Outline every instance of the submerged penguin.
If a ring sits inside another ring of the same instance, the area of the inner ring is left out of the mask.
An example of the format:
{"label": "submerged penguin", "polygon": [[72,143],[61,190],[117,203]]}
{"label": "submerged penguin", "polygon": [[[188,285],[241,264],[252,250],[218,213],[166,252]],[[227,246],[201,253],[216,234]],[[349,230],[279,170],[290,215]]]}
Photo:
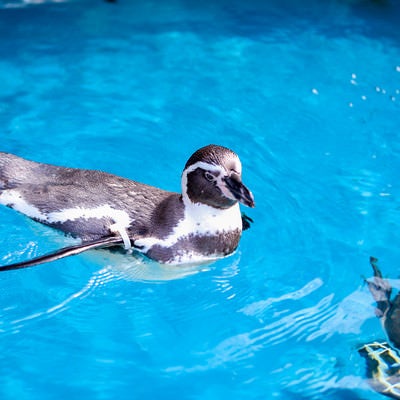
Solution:
{"label": "submerged penguin", "polygon": [[381,320],[383,328],[390,342],[375,342],[363,345],[358,351],[367,360],[367,373],[370,385],[378,392],[391,398],[400,399],[400,359],[399,355],[400,343],[400,293],[391,301],[391,296],[392,288],[388,280],[382,278],[382,274],[378,266],[378,260],[371,256],[370,261],[374,274],[374,279],[366,281],[369,289],[376,303],[376,314]]}
{"label": "submerged penguin", "polygon": [[120,246],[140,252],[149,258],[161,263],[173,264],[209,262],[233,253],[238,245],[242,230],[248,227],[250,219],[241,215],[239,203],[251,207],[255,205],[253,195],[241,181],[242,168],[240,160],[234,152],[222,146],[208,145],[196,151],[185,164],[181,179],[182,194],[170,192],[100,171],[69,168],[34,162],[6,153],[0,153],[0,203],[22,213],[35,220],[81,239],[82,244],[64,248],[53,253],[27,261],[2,267],[0,271],[26,267],[80,253],[89,249]]}

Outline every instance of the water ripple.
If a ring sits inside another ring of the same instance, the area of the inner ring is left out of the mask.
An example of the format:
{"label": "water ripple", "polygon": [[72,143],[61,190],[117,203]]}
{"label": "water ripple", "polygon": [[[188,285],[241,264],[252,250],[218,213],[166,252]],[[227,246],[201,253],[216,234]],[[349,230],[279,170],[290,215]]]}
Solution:
{"label": "water ripple", "polygon": [[[310,361],[312,366],[299,368],[294,374],[292,373],[289,378],[283,381],[284,392],[293,393],[297,395],[306,396],[311,399],[318,399],[331,393],[338,393],[334,398],[346,398],[345,392],[348,391],[353,393],[354,398],[357,398],[354,390],[367,388],[365,381],[359,376],[350,374],[340,377],[336,363],[336,359],[332,357],[315,354],[316,359]],[[315,365],[317,360],[318,366]]]}
{"label": "water ripple", "polygon": [[84,287],[70,295],[60,302],[50,307],[38,311],[23,317],[12,319],[9,321],[4,317],[9,314],[9,310],[3,309],[2,321],[0,323],[0,333],[14,333],[19,331],[33,321],[47,319],[72,307],[74,302],[85,298],[92,294],[97,288],[117,279],[110,269],[111,268],[106,267],[92,275],[92,276]]}
{"label": "water ripple", "polygon": [[10,251],[5,255],[2,257],[1,261],[2,265],[5,265],[10,263],[15,262],[15,260],[25,259],[29,259],[33,258],[37,256],[38,247],[37,243],[33,242],[34,241],[29,241],[29,242],[23,245],[19,246],[21,248],[14,250]]}
{"label": "water ripple", "polygon": [[61,3],[69,1],[67,0],[10,0],[5,2],[2,6],[4,8],[20,8],[28,6],[41,4],[50,3]]}
{"label": "water ripple", "polygon": [[322,286],[324,284],[320,278],[316,278],[311,281],[304,286],[300,289],[293,292],[287,293],[281,296],[274,298],[269,298],[265,300],[258,301],[246,306],[239,311],[247,315],[252,316],[258,316],[266,310],[270,306],[275,303],[280,302],[284,300],[295,300],[300,299],[310,294]]}
{"label": "water ripple", "polygon": [[319,323],[331,317],[335,313],[335,308],[332,304],[333,295],[328,295],[320,300],[315,306],[303,309],[287,315],[277,321],[273,322],[255,330],[234,336],[221,342],[213,351],[217,356],[211,360],[210,364],[217,364],[223,361],[235,361],[250,357],[256,352],[267,346],[271,347],[295,337],[299,339],[318,329]]}
{"label": "water ripple", "polygon": [[164,265],[141,257],[136,257],[120,253],[114,253],[107,251],[101,250],[95,251],[90,254],[92,260],[98,264],[103,265],[107,265],[113,273],[115,277],[130,281],[135,281],[151,283],[158,283],[180,279],[202,272],[210,270],[209,264],[198,264],[179,266]]}
{"label": "water ripple", "polygon": [[[268,369],[277,376],[283,388],[290,393],[297,392],[306,393],[313,397],[321,393],[340,393],[357,388],[363,388],[362,379],[347,371],[342,371],[343,364],[338,354],[328,355],[317,350],[336,333],[354,334],[359,337],[361,326],[365,321],[366,315],[373,318],[371,299],[366,288],[359,289],[342,299],[335,302],[335,294],[331,293],[323,295],[315,302],[310,298],[315,296],[315,292],[321,290],[323,282],[317,277],[298,289],[275,298],[258,301],[243,307],[237,311],[245,317],[255,318],[261,326],[221,339],[214,347],[198,354],[199,362],[193,365],[171,366],[165,369],[166,373],[176,374],[201,372],[239,364],[254,368],[253,378],[267,373]],[[268,353],[270,358],[275,351],[278,351],[276,361],[259,369],[256,365],[261,354]],[[301,307],[301,303],[313,301],[311,306]],[[295,346],[294,342],[302,342],[302,346]],[[283,356],[277,348],[285,351]],[[266,319],[270,321],[266,324],[261,321]]]}

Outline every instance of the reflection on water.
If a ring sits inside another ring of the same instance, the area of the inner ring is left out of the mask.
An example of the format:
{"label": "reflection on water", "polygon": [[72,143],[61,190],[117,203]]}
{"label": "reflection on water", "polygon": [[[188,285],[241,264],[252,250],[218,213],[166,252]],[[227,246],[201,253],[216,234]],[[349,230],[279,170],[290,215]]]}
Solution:
{"label": "reflection on water", "polygon": [[[4,314],[0,323],[0,333],[15,333],[28,326],[31,322],[50,318],[56,315],[74,307],[79,307],[78,303],[83,299],[91,295],[97,295],[95,291],[119,280],[132,281],[137,281],[151,283],[159,283],[184,278],[202,272],[209,271],[210,266],[204,265],[169,266],[160,264],[141,257],[136,257],[118,252],[114,253],[106,250],[97,250],[88,252],[80,256],[84,262],[89,261],[91,264],[103,266],[102,268],[91,275],[87,282],[81,289],[76,291],[72,294],[66,295],[64,299],[44,309],[40,309],[24,316],[13,317],[13,312],[9,309],[3,309]],[[33,243],[28,243],[25,249],[18,251],[18,258],[36,256],[37,246]],[[15,252],[3,258],[6,260],[13,260],[15,256]],[[39,267],[32,267],[31,271],[37,268],[51,268],[50,263]],[[25,271],[15,271],[22,279]],[[59,269],[60,275],[66,272]],[[53,268],[58,263],[52,263]]]}
{"label": "reflection on water", "polygon": [[0,3],[0,9],[1,7],[8,8],[18,8],[27,6],[32,5],[42,4],[49,3],[63,3],[68,1],[70,0],[4,0],[3,3]]}
{"label": "reflection on water", "polygon": [[300,299],[308,295],[323,285],[321,278],[316,278],[310,282],[300,289],[293,292],[283,294],[283,295],[276,298],[269,298],[266,300],[262,300],[248,305],[241,310],[244,314],[254,316],[259,316],[264,313],[267,308],[274,303],[277,303],[281,301],[291,299],[293,300]]}
{"label": "reflection on water", "polygon": [[[84,287],[76,292],[68,296],[60,302],[47,308],[34,312],[31,314],[13,319],[10,310],[3,310],[4,314],[2,317],[0,333],[15,333],[26,327],[30,322],[49,318],[64,311],[69,308],[73,307],[75,301],[78,301],[90,295],[98,287],[106,284],[110,281],[116,279],[114,275],[111,273],[109,268],[104,268],[97,272],[92,276]],[[10,318],[11,316],[11,320],[7,320]]]}
{"label": "reflection on water", "polygon": [[160,264],[139,255],[134,256],[116,252],[112,252],[104,250],[91,252],[90,257],[93,261],[99,264],[108,266],[116,278],[135,281],[154,282],[159,282],[180,279],[184,278],[188,276],[209,270],[209,264],[198,264],[177,266],[171,265]]}

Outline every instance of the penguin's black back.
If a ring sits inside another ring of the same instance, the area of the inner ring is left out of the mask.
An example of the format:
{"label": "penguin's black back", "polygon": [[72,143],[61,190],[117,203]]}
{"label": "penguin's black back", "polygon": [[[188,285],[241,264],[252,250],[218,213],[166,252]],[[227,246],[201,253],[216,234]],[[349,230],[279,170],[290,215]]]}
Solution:
{"label": "penguin's black back", "polygon": [[[107,173],[94,170],[67,168],[30,161],[7,153],[0,153],[0,195],[5,192],[16,192],[30,205],[37,209],[41,214],[46,215],[76,208],[92,210],[103,206],[109,206],[114,209],[126,212],[133,221],[129,228],[129,234],[133,236],[144,236],[149,234],[159,236],[166,235],[171,226],[183,216],[183,209],[179,194],[166,191]],[[100,216],[80,221],[49,222],[38,218],[33,218],[49,225],[84,239],[93,239],[109,234],[109,228],[114,222],[109,218]],[[174,203],[175,211],[160,221],[157,218],[165,206]],[[14,208],[14,204],[10,203],[6,206]],[[158,220],[158,226],[154,225],[154,220]]]}

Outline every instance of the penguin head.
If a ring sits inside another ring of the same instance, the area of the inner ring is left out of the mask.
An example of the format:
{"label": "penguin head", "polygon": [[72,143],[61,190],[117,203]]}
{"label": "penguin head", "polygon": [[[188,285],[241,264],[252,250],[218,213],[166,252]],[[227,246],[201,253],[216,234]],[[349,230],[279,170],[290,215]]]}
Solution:
{"label": "penguin head", "polygon": [[243,184],[241,179],[242,169],[241,163],[238,156],[231,150],[225,147],[216,145],[208,145],[198,150],[190,157],[185,166],[182,176],[182,194],[184,201],[189,201],[194,204],[204,204],[219,209],[225,209],[231,207],[239,202],[250,207],[254,207],[255,205],[253,196],[249,189]]}

